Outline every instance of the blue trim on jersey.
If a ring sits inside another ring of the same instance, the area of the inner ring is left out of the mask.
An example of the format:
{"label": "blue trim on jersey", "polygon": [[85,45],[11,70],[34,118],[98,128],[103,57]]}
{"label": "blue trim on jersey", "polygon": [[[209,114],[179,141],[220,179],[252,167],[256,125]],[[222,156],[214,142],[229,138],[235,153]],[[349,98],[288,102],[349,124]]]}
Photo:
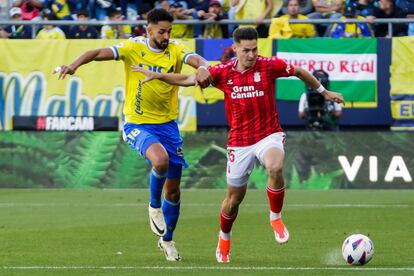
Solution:
{"label": "blue trim on jersey", "polygon": [[[161,143],[168,153],[170,165],[173,164],[188,167],[183,155],[182,148],[183,141],[179,132],[177,123],[173,121],[161,124],[138,124],[128,123],[124,124],[123,137],[130,147],[136,151],[145,158],[146,150],[154,143]],[[172,173],[177,174],[178,172]]]}
{"label": "blue trim on jersey", "polygon": [[116,47],[113,46],[111,47],[114,51],[115,55],[115,59],[118,60],[119,58],[119,53]]}
{"label": "blue trim on jersey", "polygon": [[193,52],[189,53],[188,53],[184,56],[183,61],[185,63],[187,63],[187,60],[190,56],[195,55],[197,54]]}

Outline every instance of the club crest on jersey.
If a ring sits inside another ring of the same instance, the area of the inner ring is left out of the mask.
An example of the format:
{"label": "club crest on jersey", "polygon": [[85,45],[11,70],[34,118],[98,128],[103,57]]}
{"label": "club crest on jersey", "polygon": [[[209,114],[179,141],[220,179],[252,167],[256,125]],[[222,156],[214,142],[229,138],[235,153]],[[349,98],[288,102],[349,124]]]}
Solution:
{"label": "club crest on jersey", "polygon": [[141,53],[142,57],[146,56],[145,55],[145,52],[143,50]]}
{"label": "club crest on jersey", "polygon": [[234,82],[230,79],[228,80],[227,81],[227,85],[232,85],[233,83]]}
{"label": "club crest on jersey", "polygon": [[255,72],[254,75],[254,82],[260,82],[261,80],[260,72]]}
{"label": "club crest on jersey", "polygon": [[166,50],[165,55],[167,55],[168,59],[170,59],[170,53],[171,52],[167,51]]}

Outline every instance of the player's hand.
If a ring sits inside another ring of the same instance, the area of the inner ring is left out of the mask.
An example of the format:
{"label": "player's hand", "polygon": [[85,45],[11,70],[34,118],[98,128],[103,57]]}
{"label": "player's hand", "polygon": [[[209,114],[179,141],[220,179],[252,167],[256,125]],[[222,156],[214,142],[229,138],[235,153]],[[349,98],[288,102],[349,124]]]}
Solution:
{"label": "player's hand", "polygon": [[208,69],[203,66],[202,66],[197,69],[196,78],[196,82],[201,88],[205,88],[209,86],[212,82],[212,78],[211,74]]}
{"label": "player's hand", "polygon": [[146,78],[142,81],[140,82],[143,84],[150,81],[154,79],[157,79],[157,76],[158,74],[152,71],[148,70],[136,65],[132,65],[132,71],[135,72],[143,73]]}
{"label": "player's hand", "polygon": [[74,68],[70,65],[62,65],[57,67],[53,70],[53,74],[59,73],[58,81],[59,80],[63,80],[67,74],[72,75],[75,73],[76,69]]}
{"label": "player's hand", "polygon": [[345,104],[345,102],[342,94],[339,93],[326,90],[326,91],[322,93],[324,96],[326,100],[332,101],[337,103],[341,103]]}

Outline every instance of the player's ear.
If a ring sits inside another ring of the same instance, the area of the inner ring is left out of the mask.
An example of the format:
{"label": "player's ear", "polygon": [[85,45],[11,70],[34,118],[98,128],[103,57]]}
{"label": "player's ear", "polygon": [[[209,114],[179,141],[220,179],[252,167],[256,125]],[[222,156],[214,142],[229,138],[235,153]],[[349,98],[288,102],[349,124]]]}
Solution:
{"label": "player's ear", "polygon": [[152,24],[149,24],[146,29],[148,35],[150,35],[152,33],[153,29],[153,28]]}
{"label": "player's ear", "polygon": [[232,46],[231,46],[233,51],[236,52],[237,47],[236,43],[233,43]]}

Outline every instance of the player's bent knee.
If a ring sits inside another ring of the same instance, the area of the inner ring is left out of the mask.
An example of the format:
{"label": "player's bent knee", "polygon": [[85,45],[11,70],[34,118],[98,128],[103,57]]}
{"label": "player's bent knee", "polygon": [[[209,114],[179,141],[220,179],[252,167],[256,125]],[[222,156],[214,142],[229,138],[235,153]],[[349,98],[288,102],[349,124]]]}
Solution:
{"label": "player's bent knee", "polygon": [[273,165],[268,167],[267,170],[270,177],[275,178],[279,178],[283,176],[283,169],[282,165],[275,164]]}
{"label": "player's bent knee", "polygon": [[158,156],[157,156],[151,160],[150,160],[152,165],[157,171],[162,173],[167,172],[169,165],[169,160],[168,155],[160,155]]}

